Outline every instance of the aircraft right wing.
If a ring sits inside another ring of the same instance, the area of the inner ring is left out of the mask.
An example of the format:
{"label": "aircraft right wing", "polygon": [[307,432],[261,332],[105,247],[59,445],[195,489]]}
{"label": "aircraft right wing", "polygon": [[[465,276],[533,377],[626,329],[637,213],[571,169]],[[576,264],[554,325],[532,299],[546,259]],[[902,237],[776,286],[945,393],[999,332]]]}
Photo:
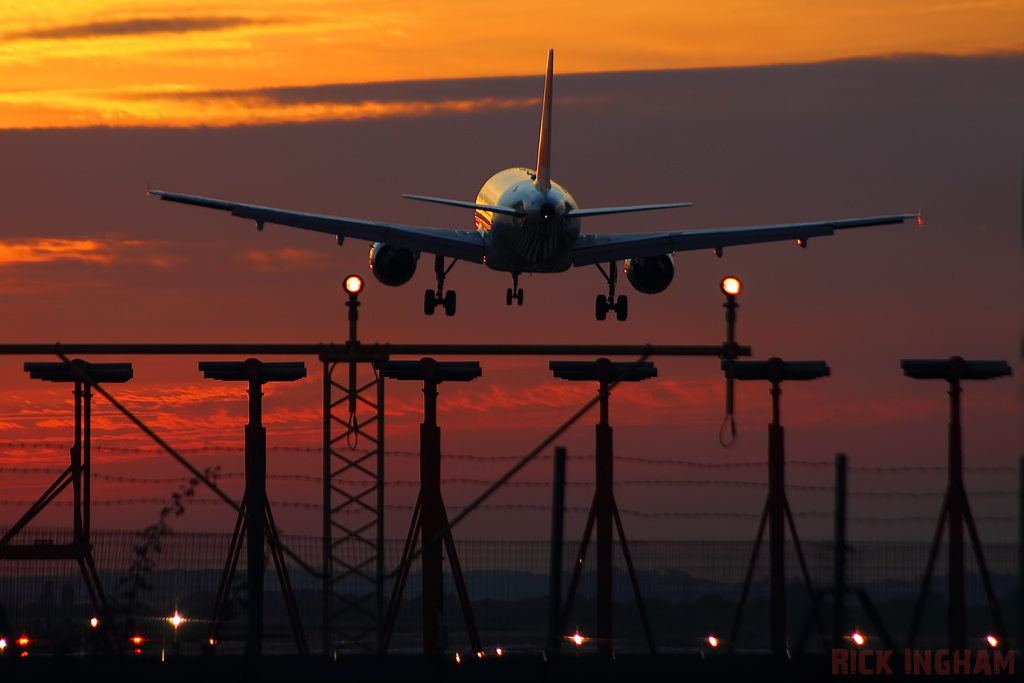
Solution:
{"label": "aircraft right wing", "polygon": [[148,192],[163,200],[220,210],[229,211],[233,216],[254,220],[260,230],[265,222],[373,242],[381,242],[395,247],[478,263],[484,263],[484,247],[482,239],[478,232],[408,226],[290,211],[154,190]]}
{"label": "aircraft right wing", "polygon": [[594,234],[580,235],[573,251],[573,265],[577,267],[626,259],[666,255],[674,252],[704,249],[713,249],[719,252],[726,247],[776,241],[798,240],[804,245],[809,238],[832,235],[834,230],[900,223],[910,219],[922,220],[918,214],[900,215],[810,223],[726,229],[638,234]]}

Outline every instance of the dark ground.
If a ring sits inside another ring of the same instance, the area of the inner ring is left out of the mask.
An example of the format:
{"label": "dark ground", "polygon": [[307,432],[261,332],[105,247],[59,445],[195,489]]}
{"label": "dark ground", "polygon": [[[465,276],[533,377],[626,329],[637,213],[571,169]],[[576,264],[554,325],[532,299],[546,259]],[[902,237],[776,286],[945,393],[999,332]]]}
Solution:
{"label": "dark ground", "polygon": [[[360,681],[376,682],[443,681],[455,683],[463,681],[558,683],[614,681],[711,681],[715,683],[773,681],[808,681],[833,679],[828,660],[817,656],[776,662],[766,655],[713,656],[705,659],[697,655],[627,656],[609,660],[598,657],[564,657],[556,662],[545,662],[539,657],[511,657],[478,661],[429,661],[419,657],[391,657],[385,660],[369,658],[347,658],[332,662],[314,658],[270,657],[251,663],[241,658],[183,658],[162,663],[155,659],[87,659],[29,658],[0,660],[0,681],[14,683],[45,681],[83,681],[169,683],[293,681],[312,683],[319,681]],[[896,660],[892,677],[903,678],[902,660]],[[976,680],[972,677],[945,676],[943,680]]]}

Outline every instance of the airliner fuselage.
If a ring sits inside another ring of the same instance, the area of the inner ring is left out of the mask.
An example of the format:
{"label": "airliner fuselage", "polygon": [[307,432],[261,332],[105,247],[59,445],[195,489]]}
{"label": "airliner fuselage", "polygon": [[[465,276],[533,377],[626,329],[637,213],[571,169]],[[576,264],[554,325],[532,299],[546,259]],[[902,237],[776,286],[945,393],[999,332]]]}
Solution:
{"label": "airliner fuselage", "polygon": [[509,208],[526,214],[522,216],[502,214],[480,209],[475,210],[475,226],[485,242],[485,265],[492,270],[522,273],[534,272],[538,273],[561,272],[572,267],[572,250],[580,234],[580,219],[565,214],[579,207],[569,192],[553,181],[547,191],[535,187],[536,173],[526,168],[510,168],[493,175],[481,188],[476,199],[477,204]]}

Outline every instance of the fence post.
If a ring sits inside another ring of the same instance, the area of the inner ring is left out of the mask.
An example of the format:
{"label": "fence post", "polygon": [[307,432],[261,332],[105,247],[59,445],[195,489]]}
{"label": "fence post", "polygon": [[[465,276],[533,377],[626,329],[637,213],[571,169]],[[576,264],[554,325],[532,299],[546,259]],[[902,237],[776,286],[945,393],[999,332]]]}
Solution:
{"label": "fence post", "polygon": [[547,651],[548,658],[558,656],[561,642],[560,624],[561,602],[561,585],[564,519],[564,491],[565,485],[566,451],[565,447],[556,447],[554,455],[554,471],[552,495],[552,510],[549,567],[549,589]]}
{"label": "fence post", "polygon": [[847,459],[845,453],[838,453],[835,460],[835,492],[834,537],[833,621],[832,648],[839,648],[842,642],[845,618],[845,598],[846,588],[845,581],[846,559],[846,479]]}
{"label": "fence post", "polygon": [[1018,541],[1018,598],[1019,602],[1018,649],[1024,649],[1024,455],[1020,458],[1019,473],[1019,488],[1018,492],[1019,502]]}

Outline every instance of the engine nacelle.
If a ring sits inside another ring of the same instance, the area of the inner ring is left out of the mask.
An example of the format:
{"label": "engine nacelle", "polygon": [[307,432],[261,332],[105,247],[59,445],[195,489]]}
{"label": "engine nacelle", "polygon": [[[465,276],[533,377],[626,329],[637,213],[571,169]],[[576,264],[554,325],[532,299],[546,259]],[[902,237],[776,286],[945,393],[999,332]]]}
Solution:
{"label": "engine nacelle", "polygon": [[414,275],[419,254],[405,248],[396,248],[380,242],[372,245],[369,254],[370,267],[375,278],[384,285],[395,287],[407,283]]}
{"label": "engine nacelle", "polygon": [[674,265],[672,255],[665,255],[650,257],[633,258],[625,260],[625,269],[628,281],[637,291],[647,294],[655,294],[664,291],[672,281],[674,274]]}

